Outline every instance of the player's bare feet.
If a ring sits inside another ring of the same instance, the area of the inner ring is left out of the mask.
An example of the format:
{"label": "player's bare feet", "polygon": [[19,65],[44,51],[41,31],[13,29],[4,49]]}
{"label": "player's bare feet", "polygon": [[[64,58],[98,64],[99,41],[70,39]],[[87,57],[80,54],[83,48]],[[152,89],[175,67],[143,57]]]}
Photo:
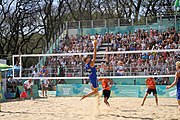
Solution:
{"label": "player's bare feet", "polygon": [[105,104],[110,107],[110,105],[107,101]]}
{"label": "player's bare feet", "polygon": [[84,95],[83,95],[81,99],[80,100],[80,101],[84,99],[85,98],[87,97]]}

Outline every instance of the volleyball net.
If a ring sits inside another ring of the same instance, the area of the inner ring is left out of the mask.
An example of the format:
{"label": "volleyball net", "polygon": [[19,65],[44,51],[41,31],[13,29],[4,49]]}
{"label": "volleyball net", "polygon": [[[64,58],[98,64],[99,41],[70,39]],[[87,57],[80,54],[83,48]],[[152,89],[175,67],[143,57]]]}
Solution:
{"label": "volleyball net", "polygon": [[[115,79],[143,79],[149,77],[162,78],[160,79],[169,78],[173,78],[176,71],[175,64],[179,59],[180,53],[180,49],[168,49],[164,50],[154,50],[132,51],[119,51],[101,52],[97,52],[96,60],[95,65],[97,69],[97,74],[98,78],[101,77]],[[33,79],[42,79],[44,76],[46,79],[57,80],[57,79],[72,80],[70,83],[74,83],[73,80],[87,80],[90,73],[90,71],[86,70],[83,62],[82,61],[82,56],[87,55],[93,57],[93,53],[67,53],[45,54],[34,54],[12,55],[13,66],[19,66],[18,74],[15,67],[13,69],[13,79],[29,79],[30,76],[32,80]],[[39,59],[35,64],[34,68],[25,68],[21,67],[29,61],[25,61],[26,58],[30,58]],[[46,76],[32,75],[35,68],[36,68],[38,73],[44,69],[45,69],[49,72]],[[45,66],[43,69],[41,66]]]}

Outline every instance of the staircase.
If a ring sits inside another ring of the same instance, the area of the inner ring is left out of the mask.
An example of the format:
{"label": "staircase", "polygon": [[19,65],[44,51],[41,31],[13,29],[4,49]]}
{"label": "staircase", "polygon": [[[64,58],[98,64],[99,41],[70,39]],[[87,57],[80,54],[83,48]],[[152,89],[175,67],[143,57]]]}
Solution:
{"label": "staircase", "polygon": [[[102,64],[101,63],[101,62],[105,63],[105,59],[103,59],[104,54],[97,54],[95,64],[96,67]],[[102,43],[101,46],[98,47],[98,51],[96,52],[105,52],[107,47],[108,47],[108,43]],[[85,70],[84,74],[87,75],[91,72],[89,71],[87,71]],[[109,43],[109,48],[111,45],[111,43]],[[98,74],[98,73],[97,72],[97,74]]]}
{"label": "staircase", "polygon": [[[105,64],[105,59],[103,59],[104,54],[98,54],[96,57],[95,65],[97,66],[101,64],[101,62],[104,62]],[[107,47],[108,47],[108,43],[102,43],[100,47],[99,45],[98,52],[105,52]],[[111,45],[111,43],[109,43],[109,48]]]}
{"label": "staircase", "polygon": [[[66,36],[67,31],[65,30],[59,35],[61,36],[58,36],[54,42],[44,54],[52,54],[53,53],[53,49],[55,49],[57,45],[59,45],[60,40],[63,38],[64,38],[65,34]],[[47,56],[43,56],[37,64],[38,65],[36,65],[38,69],[39,71],[44,64],[45,66],[45,63]],[[52,41],[52,40],[51,39],[51,41]]]}

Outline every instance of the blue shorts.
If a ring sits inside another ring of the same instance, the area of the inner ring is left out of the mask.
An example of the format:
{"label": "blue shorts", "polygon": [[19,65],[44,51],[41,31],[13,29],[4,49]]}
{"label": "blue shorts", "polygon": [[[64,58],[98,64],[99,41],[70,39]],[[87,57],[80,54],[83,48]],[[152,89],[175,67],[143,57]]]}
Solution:
{"label": "blue shorts", "polygon": [[177,92],[177,100],[180,100],[180,92]]}
{"label": "blue shorts", "polygon": [[97,76],[96,76],[92,74],[89,76],[90,82],[92,84],[93,88],[98,88],[98,83]]}

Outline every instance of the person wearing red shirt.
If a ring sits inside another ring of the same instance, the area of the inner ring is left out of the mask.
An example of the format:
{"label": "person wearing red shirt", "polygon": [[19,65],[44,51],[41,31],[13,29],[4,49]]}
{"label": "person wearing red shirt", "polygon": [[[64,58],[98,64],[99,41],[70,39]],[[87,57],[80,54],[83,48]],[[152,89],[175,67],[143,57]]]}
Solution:
{"label": "person wearing red shirt", "polygon": [[142,106],[143,106],[146,99],[149,93],[150,95],[152,92],[155,97],[156,105],[158,105],[158,100],[157,95],[156,86],[155,79],[151,77],[149,78],[147,78],[146,81],[146,85],[148,89],[147,90],[145,95],[143,99],[143,101],[141,105]]}
{"label": "person wearing red shirt", "polygon": [[98,82],[99,81],[102,82],[103,94],[104,98],[104,102],[107,106],[111,106],[110,105],[108,101],[109,98],[111,93],[111,90],[110,90],[112,86],[113,82],[111,79],[105,78],[99,78]]}

